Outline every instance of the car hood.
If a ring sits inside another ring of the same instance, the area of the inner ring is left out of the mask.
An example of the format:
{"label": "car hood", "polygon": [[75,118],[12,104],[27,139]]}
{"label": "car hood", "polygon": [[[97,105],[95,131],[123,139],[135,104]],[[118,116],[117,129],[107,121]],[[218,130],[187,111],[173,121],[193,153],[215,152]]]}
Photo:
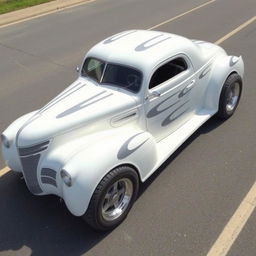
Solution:
{"label": "car hood", "polygon": [[110,119],[118,114],[135,107],[136,103],[135,99],[131,96],[125,93],[114,90],[104,87],[98,86],[87,80],[80,78],[72,84],[65,90],[42,108],[24,124],[18,132],[17,141],[17,146],[22,147],[31,146],[67,132],[80,128],[92,127],[92,123],[97,131],[99,128],[106,129],[107,125],[110,126]]}

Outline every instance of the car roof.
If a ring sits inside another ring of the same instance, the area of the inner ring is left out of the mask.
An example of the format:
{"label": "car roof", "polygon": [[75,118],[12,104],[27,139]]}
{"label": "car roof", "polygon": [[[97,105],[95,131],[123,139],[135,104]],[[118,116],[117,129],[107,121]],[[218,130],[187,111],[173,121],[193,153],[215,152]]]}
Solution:
{"label": "car roof", "polygon": [[95,57],[111,63],[117,63],[134,67],[144,71],[152,70],[157,65],[168,58],[176,55],[180,53],[183,53],[189,56],[190,58],[200,54],[197,54],[198,49],[192,41],[184,37],[164,32],[144,30],[127,30],[108,38],[95,45],[88,53],[87,56]]}

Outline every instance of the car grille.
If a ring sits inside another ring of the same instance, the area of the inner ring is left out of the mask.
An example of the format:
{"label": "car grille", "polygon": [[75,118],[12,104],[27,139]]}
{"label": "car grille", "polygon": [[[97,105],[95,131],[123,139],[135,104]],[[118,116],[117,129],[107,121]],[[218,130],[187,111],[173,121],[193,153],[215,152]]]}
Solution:
{"label": "car grille", "polygon": [[18,148],[18,150],[23,170],[24,177],[26,181],[26,183],[30,191],[34,194],[38,194],[42,193],[42,189],[40,188],[39,183],[37,177],[37,169],[40,158],[43,151],[47,150],[47,149],[49,145],[49,141],[48,141],[29,147],[23,147]]}
{"label": "car grille", "polygon": [[41,173],[41,182],[45,184],[51,185],[55,187],[57,187],[56,178],[57,173],[56,171],[49,168],[42,168]]}

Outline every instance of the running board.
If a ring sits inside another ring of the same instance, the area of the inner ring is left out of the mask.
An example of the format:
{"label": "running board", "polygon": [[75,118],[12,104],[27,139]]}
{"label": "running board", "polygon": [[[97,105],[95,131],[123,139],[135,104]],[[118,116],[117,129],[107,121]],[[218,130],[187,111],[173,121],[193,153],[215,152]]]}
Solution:
{"label": "running board", "polygon": [[212,112],[203,110],[198,113],[194,115],[191,119],[184,124],[182,126],[167,137],[163,139],[157,143],[157,162],[155,166],[152,171],[146,176],[145,180],[163,163],[189,138],[192,134],[210,118],[213,116],[214,112]]}

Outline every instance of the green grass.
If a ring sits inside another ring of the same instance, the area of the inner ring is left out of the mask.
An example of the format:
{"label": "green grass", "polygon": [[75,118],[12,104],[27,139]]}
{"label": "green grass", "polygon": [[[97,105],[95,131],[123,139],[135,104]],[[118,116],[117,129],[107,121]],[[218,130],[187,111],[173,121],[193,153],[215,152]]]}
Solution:
{"label": "green grass", "polygon": [[52,0],[0,0],[0,14],[1,14],[9,12],[20,9],[36,5],[47,2],[54,1]]}

